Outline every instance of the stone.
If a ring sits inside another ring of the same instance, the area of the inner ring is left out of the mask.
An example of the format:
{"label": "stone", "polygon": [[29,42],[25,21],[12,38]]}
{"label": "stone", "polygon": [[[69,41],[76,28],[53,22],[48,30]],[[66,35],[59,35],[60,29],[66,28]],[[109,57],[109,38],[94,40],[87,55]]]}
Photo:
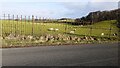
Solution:
{"label": "stone", "polygon": [[39,41],[37,40],[35,40],[35,43],[39,43]]}
{"label": "stone", "polygon": [[28,39],[32,40],[33,38],[33,36],[29,35],[28,34],[27,39]]}
{"label": "stone", "polygon": [[14,35],[12,34],[8,35],[10,36],[5,37],[5,39],[15,39]]}
{"label": "stone", "polygon": [[4,38],[0,36],[0,39],[2,39]]}
{"label": "stone", "polygon": [[81,42],[81,38],[77,38],[78,43],[80,40]]}
{"label": "stone", "polygon": [[22,35],[21,38],[21,40],[25,40],[26,39],[25,35]]}
{"label": "stone", "polygon": [[90,40],[94,41],[94,38],[92,37],[90,37]]}
{"label": "stone", "polygon": [[40,40],[44,40],[45,39],[43,35],[42,37],[41,35]]}
{"label": "stone", "polygon": [[44,40],[38,40],[38,42],[43,43],[47,41]]}
{"label": "stone", "polygon": [[72,37],[72,40],[76,40],[76,37]]}

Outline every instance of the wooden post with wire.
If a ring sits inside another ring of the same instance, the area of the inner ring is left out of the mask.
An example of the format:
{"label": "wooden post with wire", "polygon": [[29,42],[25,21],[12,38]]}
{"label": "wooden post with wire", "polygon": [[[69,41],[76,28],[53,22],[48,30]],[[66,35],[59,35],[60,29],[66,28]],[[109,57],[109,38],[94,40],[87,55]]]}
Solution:
{"label": "wooden post with wire", "polygon": [[4,17],[4,21],[3,21],[2,26],[3,36],[5,34],[4,29],[5,26],[3,24],[5,21],[5,13],[3,16]]}
{"label": "wooden post with wire", "polygon": [[111,32],[112,28],[111,25],[112,27],[111,22],[110,23],[109,34],[109,39],[111,36]]}
{"label": "wooden post with wire", "polygon": [[[28,22],[29,25],[31,23],[30,16],[28,16],[28,20],[29,24]],[[26,27],[27,29],[27,26]],[[31,33],[30,32],[30,34],[31,34]]]}
{"label": "wooden post with wire", "polygon": [[[36,15],[35,25],[36,23],[35,27],[37,31],[37,23],[38,19]],[[37,36],[37,32],[36,30],[36,34]]]}
{"label": "wooden post with wire", "polygon": [[22,34],[22,14],[21,16],[21,36]]}
{"label": "wooden post with wire", "polygon": [[32,15],[32,37],[33,35],[34,31],[33,33],[34,29],[33,28],[34,28],[33,24],[34,26],[34,16]]}
{"label": "wooden post with wire", "polygon": [[26,34],[26,15],[25,17],[25,21],[24,30],[24,34]]}
{"label": "wooden post with wire", "polygon": [[[8,14],[8,22],[10,25],[10,14]],[[8,33],[12,32],[10,30],[12,29],[8,29]],[[11,25],[7,26],[10,27],[10,26]]]}
{"label": "wooden post with wire", "polygon": [[[92,26],[90,28],[90,36],[92,36]],[[92,18],[91,25],[94,25],[93,24],[93,12],[92,14]]]}
{"label": "wooden post with wire", "polygon": [[19,27],[18,28],[18,23],[19,19],[18,18],[18,14],[17,16],[17,24],[16,25],[17,29],[17,33],[18,33]]}

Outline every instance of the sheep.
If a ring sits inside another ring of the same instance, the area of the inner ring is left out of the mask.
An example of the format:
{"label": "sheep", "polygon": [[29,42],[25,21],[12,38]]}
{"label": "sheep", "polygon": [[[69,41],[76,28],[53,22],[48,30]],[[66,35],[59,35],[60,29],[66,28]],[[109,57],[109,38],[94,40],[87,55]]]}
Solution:
{"label": "sheep", "polygon": [[49,31],[53,31],[55,29],[53,28],[48,28]]}
{"label": "sheep", "polygon": [[101,36],[105,35],[103,34],[105,33],[101,33]]}
{"label": "sheep", "polygon": [[71,34],[74,34],[74,31],[70,31]]}
{"label": "sheep", "polygon": [[117,33],[114,33],[113,36],[117,36]]}
{"label": "sheep", "polygon": [[72,34],[74,34],[76,30],[77,29],[73,29],[73,30],[69,32]]}
{"label": "sheep", "polygon": [[79,25],[82,26],[84,25]]}
{"label": "sheep", "polygon": [[55,29],[55,31],[58,31],[60,29]]}
{"label": "sheep", "polygon": [[72,30],[75,31],[76,31],[76,29]]}

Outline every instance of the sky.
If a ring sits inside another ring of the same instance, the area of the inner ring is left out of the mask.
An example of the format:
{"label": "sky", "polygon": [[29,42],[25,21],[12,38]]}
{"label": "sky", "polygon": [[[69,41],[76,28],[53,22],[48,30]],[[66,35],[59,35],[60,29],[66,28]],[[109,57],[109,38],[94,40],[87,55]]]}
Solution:
{"label": "sky", "polygon": [[118,8],[118,1],[120,0],[104,0],[106,1],[102,0],[2,0],[0,3],[1,3],[0,8],[2,11],[0,13],[1,17],[4,14],[17,15],[30,16],[32,15],[37,16],[43,18],[43,17],[46,18],[65,18],[63,17],[70,18],[78,18],[88,15],[88,13],[96,11],[102,11],[109,10],[113,10]]}

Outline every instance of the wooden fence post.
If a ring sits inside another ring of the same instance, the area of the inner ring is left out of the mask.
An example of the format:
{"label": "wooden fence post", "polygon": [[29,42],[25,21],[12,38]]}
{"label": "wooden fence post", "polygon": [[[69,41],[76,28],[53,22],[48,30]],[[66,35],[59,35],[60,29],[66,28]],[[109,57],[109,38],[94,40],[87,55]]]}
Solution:
{"label": "wooden fence post", "polygon": [[[10,23],[10,14],[8,14],[8,23]],[[11,29],[8,29],[8,33],[12,32],[11,31]],[[10,25],[9,26],[10,28]]]}
{"label": "wooden fence post", "polygon": [[37,36],[37,25],[38,19],[36,15],[36,20],[35,21],[36,27],[35,25],[36,31],[35,30],[36,34]]}
{"label": "wooden fence post", "polygon": [[33,30],[34,26],[33,27],[34,23],[34,16],[32,14],[32,37],[34,32],[33,33],[34,28]]}
{"label": "wooden fence post", "polygon": [[14,14],[13,16],[13,24],[12,28],[14,28],[13,30],[13,34],[14,32],[16,37],[16,24],[14,23],[15,19],[14,21]]}
{"label": "wooden fence post", "polygon": [[21,28],[20,26],[21,30],[21,36],[22,34],[22,14],[21,17]]}
{"label": "wooden fence post", "polygon": [[16,24],[17,28],[17,32],[20,33],[18,32],[19,28],[18,23],[19,19],[18,18],[18,14],[17,16],[17,26]]}
{"label": "wooden fence post", "polygon": [[111,37],[111,33],[112,27],[111,28],[112,25],[110,23],[109,34],[109,39]]}
{"label": "wooden fence post", "polygon": [[2,27],[3,35],[5,34],[4,29],[5,27],[3,23],[5,22],[5,13],[3,17],[4,17],[4,20],[2,24],[3,28]]}
{"label": "wooden fence post", "polygon": [[92,36],[92,25],[90,28],[90,36]]}
{"label": "wooden fence post", "polygon": [[26,34],[26,15],[25,17],[25,21],[24,30],[24,34]]}

